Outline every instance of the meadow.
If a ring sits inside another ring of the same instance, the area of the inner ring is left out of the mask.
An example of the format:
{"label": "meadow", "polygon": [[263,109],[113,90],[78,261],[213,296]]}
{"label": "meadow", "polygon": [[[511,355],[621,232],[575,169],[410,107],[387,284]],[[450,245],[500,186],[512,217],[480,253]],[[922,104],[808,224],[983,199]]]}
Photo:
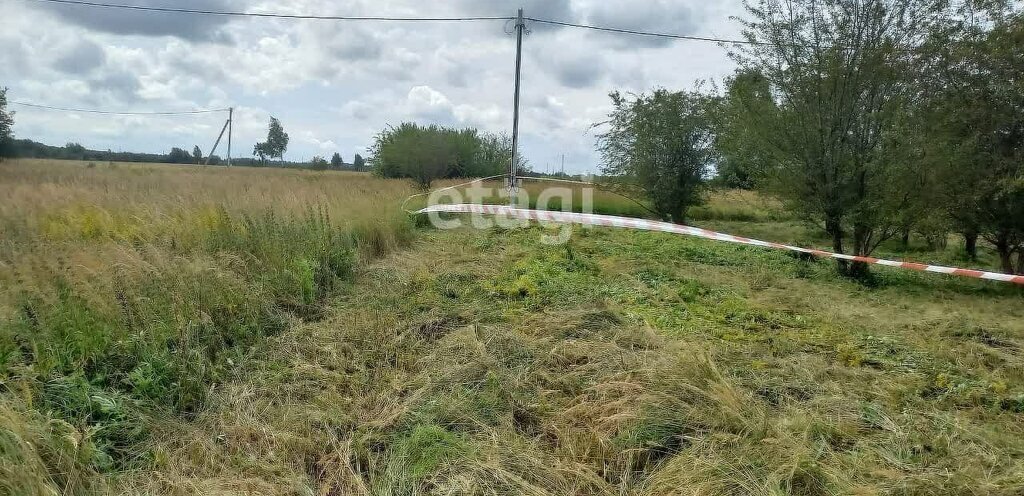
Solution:
{"label": "meadow", "polygon": [[[0,221],[4,231],[0,255],[0,492],[14,494],[975,494],[1020,494],[1024,486],[1024,291],[1012,285],[879,268],[870,282],[842,279],[833,264],[779,252],[663,234],[610,229],[577,229],[569,244],[555,247],[539,242],[545,228],[440,231],[412,221],[398,206],[413,189],[405,183],[346,173],[146,165],[7,162],[0,164]],[[810,246],[827,245],[813,225],[791,216],[773,201],[746,192],[717,192],[691,216],[700,227]],[[914,238],[908,254],[895,242],[883,246],[881,255],[935,262],[960,260],[955,243],[934,252]],[[627,204],[601,196],[598,211],[629,214]],[[985,252],[980,268],[994,262]]]}

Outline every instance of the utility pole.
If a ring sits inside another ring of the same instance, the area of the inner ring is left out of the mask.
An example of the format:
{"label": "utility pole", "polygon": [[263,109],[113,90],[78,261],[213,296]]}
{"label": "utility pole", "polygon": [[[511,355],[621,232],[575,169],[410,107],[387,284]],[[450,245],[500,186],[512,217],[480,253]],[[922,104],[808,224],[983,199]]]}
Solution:
{"label": "utility pole", "polygon": [[[518,171],[519,163],[518,140],[519,114],[520,88],[521,61],[522,51],[522,40],[525,27],[525,23],[522,8],[519,8],[515,27],[517,39],[516,54],[514,103],[512,144],[512,152],[509,179],[509,184],[510,192],[515,191],[518,185]],[[510,202],[514,202],[511,193],[510,195]]]}
{"label": "utility pole", "polygon": [[561,157],[561,175],[565,176],[564,175],[565,156],[564,153],[563,153]]}
{"label": "utility pole", "polygon": [[233,120],[233,107],[229,107],[228,128],[227,154],[227,166],[230,167],[231,165],[231,152],[232,142]]}
{"label": "utility pole", "polygon": [[211,160],[217,149],[226,131],[228,135],[227,148],[227,166],[231,167],[231,148],[233,113],[233,106],[227,110],[229,110],[229,116],[208,155],[206,160],[205,165],[209,165]]}

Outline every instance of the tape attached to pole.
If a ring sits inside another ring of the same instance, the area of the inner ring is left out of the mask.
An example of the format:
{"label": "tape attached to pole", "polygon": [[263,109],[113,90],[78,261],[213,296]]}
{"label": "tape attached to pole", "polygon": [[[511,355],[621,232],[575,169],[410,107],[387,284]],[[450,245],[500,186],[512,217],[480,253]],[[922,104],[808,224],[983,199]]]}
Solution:
{"label": "tape attached to pole", "polygon": [[665,222],[616,216],[567,212],[534,210],[495,205],[467,204],[431,205],[416,212],[424,214],[433,212],[442,213],[471,213],[495,215],[503,215],[515,218],[548,222],[626,228],[686,235],[714,240],[802,253],[824,258],[831,258],[927,272],[941,273],[973,278],[1014,283],[1024,286],[1024,277],[1001,273],[888,260],[848,255],[758,240],[687,226]]}

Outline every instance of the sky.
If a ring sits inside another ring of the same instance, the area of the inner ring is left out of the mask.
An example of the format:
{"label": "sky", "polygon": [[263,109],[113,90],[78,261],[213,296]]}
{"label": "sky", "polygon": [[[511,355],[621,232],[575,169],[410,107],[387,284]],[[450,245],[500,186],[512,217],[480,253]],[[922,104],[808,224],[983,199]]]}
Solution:
{"label": "sky", "polygon": [[[9,87],[8,100],[55,106],[120,111],[172,111],[235,107],[233,157],[251,157],[254,143],[264,140],[270,115],[278,118],[292,138],[284,158],[298,162],[339,152],[348,164],[357,152],[365,157],[375,135],[387,126],[407,121],[512,133],[515,39],[505,21],[412,23],[241,18],[132,11],[46,3],[33,0],[0,0],[0,86]],[[566,173],[597,172],[600,162],[594,139],[611,108],[608,92],[640,93],[654,88],[691,89],[702,81],[721,82],[735,67],[725,48],[713,43],[657,39],[530,23],[523,44],[520,133],[523,156],[536,171],[560,168],[564,154]],[[513,16],[521,6],[525,16],[629,29],[738,39],[740,28],[732,16],[742,15],[741,1],[649,0],[643,2],[599,0],[451,0],[439,3],[416,0],[267,0],[106,0],[110,3],[270,13],[365,16]],[[9,105],[15,112],[15,136],[57,145],[73,141],[94,149],[165,153],[172,147],[209,151],[227,116],[218,113],[181,116],[116,116],[57,112]]]}

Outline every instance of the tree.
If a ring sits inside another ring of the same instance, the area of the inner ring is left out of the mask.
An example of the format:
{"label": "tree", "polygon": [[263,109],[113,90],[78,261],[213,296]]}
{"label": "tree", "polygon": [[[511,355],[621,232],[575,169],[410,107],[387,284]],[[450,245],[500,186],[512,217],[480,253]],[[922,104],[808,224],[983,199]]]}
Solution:
{"label": "tree", "polygon": [[658,213],[678,222],[685,222],[688,208],[700,203],[706,175],[713,158],[711,125],[707,117],[707,99],[701,94],[685,92],[675,92],[659,89],[650,94],[641,94],[629,100],[616,91],[610,94],[614,108],[606,124],[611,128],[598,136],[598,149],[603,157],[603,173],[624,178],[641,189],[650,200]]}
{"label": "tree", "polygon": [[311,159],[310,168],[314,170],[327,170],[329,164],[326,159],[320,156],[315,156]]}
{"label": "tree", "polygon": [[752,189],[755,185],[755,178],[758,171],[766,169],[771,160],[770,154],[759,144],[759,139],[751,134],[759,132],[747,115],[754,114],[773,114],[777,111],[767,79],[757,72],[741,70],[726,80],[726,90],[724,96],[716,99],[712,115],[715,128],[716,170],[716,182],[729,188]]}
{"label": "tree", "polygon": [[261,166],[266,164],[266,159],[269,155],[266,143],[259,142],[254,145],[253,155],[259,158]]}
{"label": "tree", "polygon": [[1024,81],[1021,77],[1021,69],[1024,65],[1024,26],[1017,12],[998,2],[991,2],[978,9],[976,4],[965,4],[942,24],[933,28],[918,65],[923,68],[921,82],[924,108],[919,117],[927,148],[934,150],[930,157],[928,174],[940,182],[938,198],[956,227],[964,234],[966,251],[970,257],[976,255],[976,242],[979,236],[996,247],[1003,272],[1024,274],[1024,120]]}
{"label": "tree", "polygon": [[192,156],[196,164],[202,164],[202,160],[203,156],[201,150],[198,145],[195,145],[193,151]]}
{"label": "tree", "polygon": [[266,158],[275,158],[283,159],[283,154],[287,148],[289,140],[289,136],[284,130],[278,119],[271,117],[270,120],[267,138],[265,142],[260,142],[255,145],[253,155],[259,157],[262,163],[265,163]]}
{"label": "tree", "polygon": [[[901,144],[894,137],[913,92],[906,75],[910,74],[912,49],[919,44],[934,9],[929,0],[765,0],[745,4],[747,18],[742,22],[747,40],[754,42],[732,55],[743,71],[764,77],[775,105],[741,114],[750,124],[744,139],[769,154],[770,160],[762,164],[758,180],[807,218],[822,221],[836,252],[844,254],[849,233],[855,255],[867,256],[882,242],[899,232],[899,213],[911,199],[897,189],[905,173],[893,150]],[[851,275],[867,274],[866,263],[838,260],[840,270]]]}
{"label": "tree", "polygon": [[[501,173],[508,161],[494,162],[489,158],[498,153],[491,150],[501,140],[471,128],[455,129],[433,125],[421,126],[414,123],[403,123],[396,127],[390,126],[376,136],[371,150],[373,154],[371,162],[375,174],[384,177],[412,178],[420,186],[426,188],[436,179],[459,177],[485,177]],[[502,153],[507,158],[509,151]],[[361,156],[355,159],[361,162]]]}
{"label": "tree", "polygon": [[0,160],[13,156],[14,152],[13,132],[12,132],[14,112],[7,111],[7,88],[5,87],[0,90]]}
{"label": "tree", "polygon": [[362,171],[365,167],[365,162],[363,158],[360,154],[355,154],[353,161],[353,169],[356,171]]}
{"label": "tree", "polygon": [[330,162],[332,167],[336,169],[341,169],[344,164],[342,159],[339,153],[335,152],[332,157]]}
{"label": "tree", "polygon": [[167,157],[167,163],[188,164],[192,162],[192,158],[187,151],[177,147],[173,147]]}

